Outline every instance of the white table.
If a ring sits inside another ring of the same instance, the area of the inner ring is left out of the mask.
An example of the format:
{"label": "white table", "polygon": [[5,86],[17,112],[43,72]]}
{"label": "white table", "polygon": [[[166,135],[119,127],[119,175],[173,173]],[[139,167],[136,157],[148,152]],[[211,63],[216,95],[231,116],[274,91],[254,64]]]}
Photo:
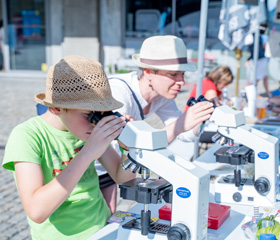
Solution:
{"label": "white table", "polygon": [[[248,221],[251,219],[246,216],[246,212],[250,213],[251,210],[250,207],[244,206],[235,205],[231,205],[231,211],[230,215],[224,223],[220,227],[218,230],[208,229],[208,233],[207,240],[244,240],[248,240],[245,236],[241,227],[243,223]],[[115,223],[110,223],[88,239],[89,240],[113,240],[117,239],[118,230],[119,224]],[[158,209],[164,205],[164,203],[160,204],[149,204],[149,208],[153,217],[158,217]],[[129,212],[136,213],[140,213],[143,208],[143,204],[137,204],[129,210]],[[213,184],[211,184],[210,191],[210,200],[212,203],[214,199],[213,194]]]}

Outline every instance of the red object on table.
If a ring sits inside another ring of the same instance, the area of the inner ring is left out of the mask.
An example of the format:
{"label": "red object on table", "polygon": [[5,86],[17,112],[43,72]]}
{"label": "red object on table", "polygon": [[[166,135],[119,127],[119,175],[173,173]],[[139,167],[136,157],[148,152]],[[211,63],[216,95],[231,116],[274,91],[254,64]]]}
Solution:
{"label": "red object on table", "polygon": [[171,203],[168,203],[166,204],[162,207],[160,208],[158,212],[159,212],[159,218],[162,219],[166,220],[171,221],[171,210],[172,206]]}
{"label": "red object on table", "polygon": [[208,228],[214,229],[218,229],[230,215],[230,206],[222,205],[213,203],[209,203],[208,220]]}
{"label": "red object on table", "polygon": [[[213,203],[209,203],[208,220],[208,228],[214,229],[218,229],[229,216],[230,214],[230,206],[222,205]],[[171,221],[171,210],[172,206],[169,202],[159,209],[159,218],[162,219]]]}

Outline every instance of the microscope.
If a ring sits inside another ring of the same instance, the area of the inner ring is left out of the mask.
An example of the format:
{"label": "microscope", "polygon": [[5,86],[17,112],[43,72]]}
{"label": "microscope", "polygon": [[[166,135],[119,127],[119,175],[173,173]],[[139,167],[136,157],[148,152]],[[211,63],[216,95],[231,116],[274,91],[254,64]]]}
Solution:
{"label": "microscope", "polygon": [[[276,196],[279,192],[278,188],[279,143],[277,138],[246,125],[246,120],[243,112],[234,110],[226,105],[216,107],[210,119],[218,126],[218,133],[211,138],[214,142],[219,140],[221,145],[228,144],[228,146],[222,148],[215,152],[217,162],[227,163],[233,165],[237,165],[233,175],[223,176],[218,179],[215,183],[215,201],[219,202],[249,205],[267,206],[272,207],[276,202]],[[249,164],[253,165],[252,176],[246,176],[240,171]]]}
{"label": "microscope", "polygon": [[[129,148],[128,159],[121,164],[123,168],[139,173],[141,177],[127,182],[120,185],[120,193],[122,198],[136,201],[144,206],[141,212],[141,219],[134,219],[120,225],[118,232],[118,240],[127,239],[161,239],[192,240],[190,239],[205,240],[207,236],[208,213],[209,199],[209,184],[210,176],[208,171],[174,154],[166,148],[168,145],[167,135],[165,130],[154,129],[144,121],[132,121],[127,123],[118,139]],[[151,212],[149,209],[149,204],[158,204],[163,200],[172,204],[171,224],[161,223],[151,221]],[[93,112],[89,117],[89,121],[97,123],[103,116],[113,114],[120,117],[118,112],[104,114],[97,112]],[[159,179],[149,179],[150,175],[150,170],[162,177]]]}
{"label": "microscope", "polygon": [[[206,239],[207,235],[208,212],[209,196],[209,181],[210,177],[209,172],[182,158],[177,156],[167,149],[168,143],[166,131],[153,128],[144,121],[132,121],[127,123],[118,139],[127,146],[129,147],[128,159],[122,163],[122,167],[131,171],[140,173],[142,178],[138,178],[120,185],[121,193],[121,197],[136,201],[144,204],[144,208],[141,212],[141,217],[140,221],[134,220],[119,227],[118,239],[185,239]],[[167,225],[159,223],[151,223],[150,218],[150,212],[147,205],[160,203],[163,199],[167,202],[172,202],[172,208],[171,225]],[[147,169],[149,169],[163,178],[158,179],[149,179],[149,175]]]}

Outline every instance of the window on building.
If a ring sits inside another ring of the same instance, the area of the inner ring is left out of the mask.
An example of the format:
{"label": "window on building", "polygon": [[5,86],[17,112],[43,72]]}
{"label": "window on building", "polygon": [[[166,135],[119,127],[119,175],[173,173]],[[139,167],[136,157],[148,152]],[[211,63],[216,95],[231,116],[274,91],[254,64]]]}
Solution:
{"label": "window on building", "polygon": [[10,53],[10,68],[13,69],[36,70],[41,70],[41,65],[46,62],[45,49],[45,43],[46,39],[45,30],[45,21],[44,0],[15,0],[11,1],[7,0],[6,3],[7,9],[8,37],[8,41]]}
{"label": "window on building", "polygon": [[[126,0],[126,38],[143,38],[155,35],[160,35],[172,34],[184,38],[198,38],[199,33],[200,11],[200,7],[201,1],[195,0],[176,0],[178,1],[166,0],[149,1],[141,0]],[[221,0],[215,1],[209,0],[208,9],[207,31],[206,36],[208,38],[218,38],[219,22],[219,14],[221,6]],[[171,10],[173,6],[175,9]]]}

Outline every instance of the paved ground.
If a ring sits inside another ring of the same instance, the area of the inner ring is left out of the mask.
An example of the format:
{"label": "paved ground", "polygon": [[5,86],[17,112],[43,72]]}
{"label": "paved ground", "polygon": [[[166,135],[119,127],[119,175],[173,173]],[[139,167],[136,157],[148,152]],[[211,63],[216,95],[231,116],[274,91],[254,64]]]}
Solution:
{"label": "paved ground", "polygon": [[[0,105],[0,164],[2,163],[5,145],[12,128],[31,117],[36,115],[36,104],[34,100],[34,95],[40,92],[44,92],[45,80],[43,77],[32,78],[6,77],[0,74],[0,94],[1,98]],[[25,214],[18,196],[12,173],[0,167],[0,240],[30,240],[29,228],[27,222]],[[183,88],[182,91],[176,99],[179,109],[183,109],[190,90],[193,84],[189,84]],[[118,210],[128,210],[134,202],[123,200],[118,198]],[[157,117],[153,116],[147,121],[156,128],[161,126]],[[229,88],[230,97],[234,95],[234,89],[235,85],[231,84]],[[278,83],[272,81],[271,85],[273,90],[278,87]],[[241,80],[240,89],[244,88],[245,82]],[[263,89],[260,85],[260,93]],[[193,80],[189,80],[189,82],[193,82]]]}

